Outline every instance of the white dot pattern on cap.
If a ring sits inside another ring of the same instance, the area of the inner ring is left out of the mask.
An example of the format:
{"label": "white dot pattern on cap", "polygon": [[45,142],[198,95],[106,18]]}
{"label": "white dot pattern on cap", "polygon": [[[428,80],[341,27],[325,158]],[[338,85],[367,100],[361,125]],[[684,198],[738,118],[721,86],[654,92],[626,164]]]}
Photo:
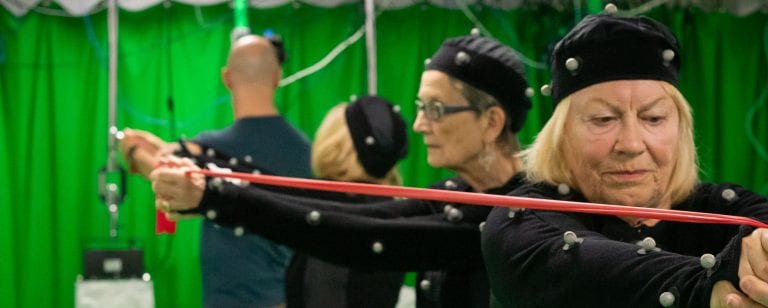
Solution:
{"label": "white dot pattern on cap", "polygon": [[575,58],[568,58],[565,62],[565,67],[570,71],[573,73],[579,69],[580,65],[579,61]]}
{"label": "white dot pattern on cap", "polygon": [[540,88],[540,92],[545,96],[551,96],[551,86],[549,85],[544,85]]}
{"label": "white dot pattern on cap", "polygon": [[529,87],[527,89],[526,87],[525,93],[526,97],[530,97],[529,98],[534,96],[534,94],[535,94],[533,89]]}
{"label": "white dot pattern on cap", "polygon": [[669,49],[665,49],[662,53],[662,57],[665,62],[669,62],[673,60],[675,56],[675,52],[673,50]]}
{"label": "white dot pattern on cap", "polygon": [[470,56],[466,53],[462,51],[460,51],[456,54],[455,59],[455,63],[460,66],[462,66],[468,64],[470,61]]}

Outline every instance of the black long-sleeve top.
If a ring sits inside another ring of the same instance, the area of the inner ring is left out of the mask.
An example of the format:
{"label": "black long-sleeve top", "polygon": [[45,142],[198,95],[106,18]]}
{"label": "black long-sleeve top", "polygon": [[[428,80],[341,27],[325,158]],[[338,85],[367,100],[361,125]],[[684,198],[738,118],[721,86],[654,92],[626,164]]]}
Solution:
{"label": "black long-sleeve top", "polygon": [[[495,208],[489,216],[482,237],[482,248],[493,294],[502,307],[659,307],[662,303],[682,307],[708,307],[713,284],[721,280],[728,280],[738,287],[737,272],[742,238],[750,233],[754,228],[729,225],[699,224],[662,221],[653,226],[633,227],[614,216],[526,210],[510,217],[508,208]],[[679,210],[716,213],[752,217],[768,222],[768,204],[765,198],[736,185],[699,184],[690,198],[672,208]],[[519,196],[585,202],[584,197],[576,192],[559,193],[557,187],[540,184],[526,184],[510,194]],[[572,231],[583,241],[565,249],[565,231]],[[702,266],[700,259],[706,253],[717,256],[715,266],[708,269]],[[638,243],[648,236],[655,239],[657,249],[643,249]]]}
{"label": "black long-sleeve top", "polygon": [[[480,245],[479,224],[484,221],[490,211],[490,207],[407,199],[381,202],[352,204],[327,200],[321,192],[290,190],[277,191],[252,185],[244,187],[225,182],[221,185],[208,185],[198,211],[218,224],[234,227],[234,232],[253,232],[275,242],[289,246],[297,251],[325,261],[352,268],[407,271],[446,271],[426,285],[420,280],[418,306],[465,307],[488,307],[488,294]],[[473,190],[459,177],[436,183],[432,188],[468,191]],[[519,174],[502,186],[484,193],[504,194],[521,185],[523,177]],[[481,284],[477,287],[469,286],[474,281]],[[431,296],[431,300],[424,300],[424,296]]]}

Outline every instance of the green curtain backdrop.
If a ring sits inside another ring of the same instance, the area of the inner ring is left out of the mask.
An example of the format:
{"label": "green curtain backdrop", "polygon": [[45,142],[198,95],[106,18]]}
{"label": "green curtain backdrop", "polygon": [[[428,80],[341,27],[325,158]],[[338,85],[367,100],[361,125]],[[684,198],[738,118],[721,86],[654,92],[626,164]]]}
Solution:
{"label": "green curtain backdrop", "polygon": [[[0,307],[71,307],[74,303],[74,283],[81,270],[84,249],[134,246],[143,249],[146,268],[154,280],[157,307],[200,307],[199,220],[181,221],[176,234],[155,236],[153,198],[148,181],[129,175],[126,200],[120,207],[120,235],[117,242],[108,239],[109,222],[107,210],[98,197],[97,172],[106,163],[107,113],[107,56],[106,11],[79,18],[54,16],[35,11],[21,18],[0,10],[0,242]],[[768,76],[766,37],[768,14],[739,17],[696,10],[659,8],[649,14],[670,26],[679,35],[683,51],[682,90],[693,106],[703,180],[737,182],[764,194],[768,193],[768,113],[765,107]],[[226,57],[233,20],[231,9],[225,5],[197,7],[175,4],[167,9],[161,6],[140,12],[120,11],[118,126],[149,130],[168,140],[226,126],[233,120],[228,93],[220,81],[220,69]],[[425,57],[429,57],[446,37],[467,34],[473,25],[460,10],[448,10],[424,4],[382,12],[377,21],[379,94],[400,105],[410,125],[414,115],[414,102]],[[289,59],[283,70],[286,77],[321,60],[334,47],[358,30],[364,19],[362,5],[348,5],[330,9],[301,5],[248,11],[253,33],[272,31],[285,38]],[[319,72],[278,90],[278,108],[295,125],[311,137],[327,109],[367,90],[364,39],[354,43]],[[527,7],[510,12],[473,5],[471,11],[495,37],[522,52],[531,62],[545,63],[547,51],[576,21],[581,12],[558,12],[546,7]],[[399,166],[407,186],[424,186],[450,173],[428,167],[420,137],[412,134],[410,156]],[[520,136],[527,145],[552,111],[550,100],[537,94],[527,123]],[[527,75],[535,89],[549,81],[546,70],[529,67]],[[168,99],[173,100],[174,112],[169,112]]]}

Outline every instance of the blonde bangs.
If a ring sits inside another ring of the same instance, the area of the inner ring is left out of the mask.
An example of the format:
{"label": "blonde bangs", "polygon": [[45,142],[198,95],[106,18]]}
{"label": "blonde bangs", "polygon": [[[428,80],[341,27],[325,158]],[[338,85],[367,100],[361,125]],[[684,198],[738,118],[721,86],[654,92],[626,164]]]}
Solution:
{"label": "blonde bangs", "polygon": [[554,185],[562,183],[571,186],[575,185],[572,179],[572,174],[565,165],[564,154],[562,148],[562,137],[567,116],[571,103],[570,97],[567,97],[558,104],[550,118],[537,136],[533,144],[527,149],[522,151],[520,155],[525,161],[528,181],[534,183],[542,182]]}

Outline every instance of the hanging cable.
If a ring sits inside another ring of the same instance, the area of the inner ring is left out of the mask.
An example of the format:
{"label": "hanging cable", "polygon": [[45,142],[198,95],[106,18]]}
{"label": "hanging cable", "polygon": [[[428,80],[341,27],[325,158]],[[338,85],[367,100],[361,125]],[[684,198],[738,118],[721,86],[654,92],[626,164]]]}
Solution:
{"label": "hanging cable", "polygon": [[284,87],[305,77],[314,73],[328,65],[335,57],[351,45],[358,41],[362,37],[365,32],[365,26],[363,25],[351,36],[332,49],[325,57],[318,62],[290,76],[283,79],[279,82],[279,87]]}
{"label": "hanging cable", "polygon": [[[768,88],[764,87],[757,101],[749,109],[745,116],[746,117],[744,126],[746,135],[750,143],[756,152],[758,157],[768,163],[768,151],[765,146],[760,141],[756,135],[754,130],[755,130],[754,122],[756,115],[760,110],[762,108],[764,108],[768,99]],[[766,59],[768,62],[768,24],[765,25],[763,35],[763,51]],[[760,192],[764,193],[768,193],[768,183],[766,183]]]}
{"label": "hanging cable", "polygon": [[375,4],[374,0],[365,0],[365,23],[366,41],[367,63],[368,85],[368,95],[377,95],[377,60],[376,37],[376,30],[375,23],[376,21]]}
{"label": "hanging cable", "polygon": [[651,0],[647,2],[632,9],[623,11],[619,11],[618,15],[625,16],[635,16],[642,15],[650,11],[655,8],[668,2],[668,0]]}
{"label": "hanging cable", "polygon": [[[455,0],[459,7],[459,8],[465,16],[483,35],[487,37],[495,38],[493,35],[479,20],[471,11],[463,0]],[[546,63],[538,62],[527,57],[523,54],[518,51],[513,49],[517,54],[523,63],[528,66],[540,70],[547,69]]]}

